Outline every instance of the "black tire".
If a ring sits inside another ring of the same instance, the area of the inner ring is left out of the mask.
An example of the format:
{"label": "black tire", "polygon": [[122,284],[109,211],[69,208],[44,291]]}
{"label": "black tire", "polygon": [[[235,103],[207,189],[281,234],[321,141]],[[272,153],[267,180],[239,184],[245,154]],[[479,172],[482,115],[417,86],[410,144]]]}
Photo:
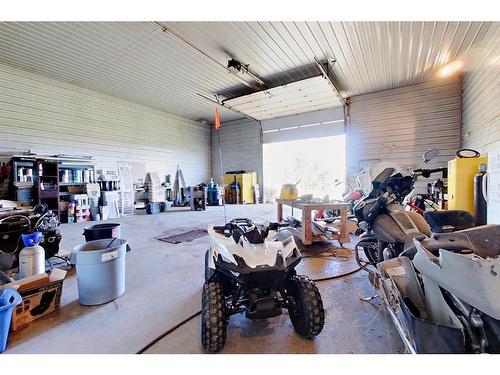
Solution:
{"label": "black tire", "polygon": [[208,249],[205,253],[205,261],[204,265],[205,265],[204,269],[205,281],[209,279],[212,275],[214,271],[213,269],[209,268],[209,261],[210,249]]}
{"label": "black tire", "polygon": [[214,353],[222,349],[225,343],[226,337],[227,316],[223,292],[223,284],[216,280],[212,280],[204,283],[202,295],[201,331],[201,342],[202,346],[205,351]]}
{"label": "black tire", "polygon": [[295,307],[289,309],[290,318],[294,327],[295,331],[305,338],[309,339],[315,337],[322,331],[324,324],[324,309],[320,293],[314,282],[306,276],[301,275],[297,275],[290,278],[287,283],[287,294],[294,299]]}

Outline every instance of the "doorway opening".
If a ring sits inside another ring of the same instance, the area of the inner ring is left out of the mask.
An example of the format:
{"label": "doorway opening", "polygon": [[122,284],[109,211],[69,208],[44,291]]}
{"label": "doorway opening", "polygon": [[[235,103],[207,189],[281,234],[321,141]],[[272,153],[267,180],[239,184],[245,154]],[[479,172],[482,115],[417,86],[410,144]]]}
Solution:
{"label": "doorway opening", "polygon": [[274,202],[279,196],[283,184],[300,182],[297,186],[299,197],[303,194],[312,194],[316,198],[324,198],[327,194],[330,199],[340,199],[345,189],[345,185],[341,184],[335,187],[335,180],[344,181],[346,177],[346,138],[343,134],[333,136],[271,143],[263,143],[263,150],[264,200],[269,203]]}

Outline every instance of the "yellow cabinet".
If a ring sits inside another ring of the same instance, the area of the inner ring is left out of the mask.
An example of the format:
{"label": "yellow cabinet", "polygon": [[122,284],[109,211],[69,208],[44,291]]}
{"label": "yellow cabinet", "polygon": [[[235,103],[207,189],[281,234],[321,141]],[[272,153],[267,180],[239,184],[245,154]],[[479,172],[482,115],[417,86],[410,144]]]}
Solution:
{"label": "yellow cabinet", "polygon": [[224,184],[227,190],[232,181],[233,183],[236,175],[236,181],[240,187],[240,203],[244,203],[251,204],[255,203],[254,194],[254,188],[257,183],[257,177],[256,172],[248,172],[250,173],[234,174],[224,174]]}
{"label": "yellow cabinet", "polygon": [[479,171],[479,164],[487,164],[488,160],[486,155],[478,158],[457,158],[453,159],[448,162],[448,209],[452,210],[453,209],[469,211],[474,215],[474,177]]}

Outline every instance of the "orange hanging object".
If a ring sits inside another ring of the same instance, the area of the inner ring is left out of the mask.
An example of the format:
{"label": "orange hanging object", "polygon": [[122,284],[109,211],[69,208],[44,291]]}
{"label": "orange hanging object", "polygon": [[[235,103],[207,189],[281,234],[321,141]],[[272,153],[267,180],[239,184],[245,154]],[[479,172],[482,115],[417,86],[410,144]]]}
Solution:
{"label": "orange hanging object", "polygon": [[219,129],[220,127],[220,115],[218,109],[215,109],[215,119],[214,123],[215,129]]}

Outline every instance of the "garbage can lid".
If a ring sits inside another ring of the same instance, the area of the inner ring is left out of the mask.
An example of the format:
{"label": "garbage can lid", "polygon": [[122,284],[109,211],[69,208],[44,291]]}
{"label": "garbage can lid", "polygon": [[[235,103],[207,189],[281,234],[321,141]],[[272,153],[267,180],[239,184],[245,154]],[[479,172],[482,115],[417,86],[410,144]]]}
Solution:
{"label": "garbage can lid", "polygon": [[84,231],[102,230],[105,229],[112,229],[121,226],[121,224],[119,223],[103,223],[101,224],[97,224],[85,227],[84,226]]}

